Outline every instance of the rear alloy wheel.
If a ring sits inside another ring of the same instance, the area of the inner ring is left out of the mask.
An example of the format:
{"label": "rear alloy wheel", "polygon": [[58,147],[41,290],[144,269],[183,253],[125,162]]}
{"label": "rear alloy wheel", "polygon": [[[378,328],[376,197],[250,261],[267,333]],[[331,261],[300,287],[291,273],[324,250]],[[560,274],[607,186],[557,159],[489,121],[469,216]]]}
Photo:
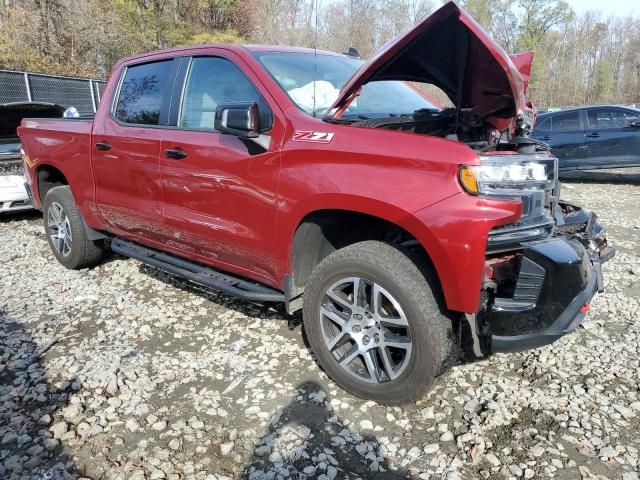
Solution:
{"label": "rear alloy wheel", "polygon": [[418,266],[412,259],[412,254],[392,245],[376,241],[365,241],[345,247],[327,256],[314,270],[305,289],[303,313],[305,332],[320,365],[333,380],[344,389],[358,396],[388,404],[404,403],[418,399],[430,389],[438,376],[445,370],[454,350],[451,321],[440,309],[432,290],[438,284],[434,272],[428,265]]}
{"label": "rear alloy wheel", "polygon": [[57,186],[48,191],[43,203],[43,217],[46,234],[52,252],[58,261],[64,266],[71,269],[79,269],[94,266],[104,257],[107,248],[103,240],[90,240],[87,235],[82,217],[77,207],[69,186]]}
{"label": "rear alloy wheel", "polygon": [[71,254],[72,236],[71,227],[69,223],[69,220],[62,206],[57,202],[52,202],[48,210],[47,220],[47,224],[49,228],[51,244],[56,252],[63,257],[67,257]]}

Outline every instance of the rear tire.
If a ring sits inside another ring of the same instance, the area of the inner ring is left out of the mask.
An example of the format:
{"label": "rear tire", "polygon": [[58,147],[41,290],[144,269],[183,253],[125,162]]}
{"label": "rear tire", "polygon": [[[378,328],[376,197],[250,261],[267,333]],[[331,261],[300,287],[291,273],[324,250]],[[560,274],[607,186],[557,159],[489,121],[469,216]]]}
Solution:
{"label": "rear tire", "polygon": [[[305,289],[303,315],[306,334],[320,365],[337,384],[355,395],[386,404],[398,404],[418,400],[432,387],[437,376],[445,371],[454,349],[451,320],[442,313],[432,289],[437,283],[434,271],[427,265],[419,268],[409,255],[394,246],[378,241],[365,241],[348,246],[329,255],[315,268]],[[357,284],[359,293],[354,295]]]}
{"label": "rear tire", "polygon": [[104,240],[91,241],[87,237],[82,217],[77,207],[69,186],[59,186],[48,191],[43,203],[43,218],[46,235],[53,254],[62,265],[70,269],[80,269],[94,266],[100,262],[105,254],[106,248]]}

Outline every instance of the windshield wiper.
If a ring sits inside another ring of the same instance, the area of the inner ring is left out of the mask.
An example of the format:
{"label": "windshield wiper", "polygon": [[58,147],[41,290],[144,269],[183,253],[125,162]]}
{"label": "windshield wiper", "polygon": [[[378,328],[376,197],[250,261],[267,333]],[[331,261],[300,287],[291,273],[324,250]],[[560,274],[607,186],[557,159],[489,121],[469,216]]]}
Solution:
{"label": "windshield wiper", "polygon": [[322,117],[322,121],[333,124],[350,124],[355,122],[358,120],[352,119],[342,119],[344,118],[336,119],[329,115]]}

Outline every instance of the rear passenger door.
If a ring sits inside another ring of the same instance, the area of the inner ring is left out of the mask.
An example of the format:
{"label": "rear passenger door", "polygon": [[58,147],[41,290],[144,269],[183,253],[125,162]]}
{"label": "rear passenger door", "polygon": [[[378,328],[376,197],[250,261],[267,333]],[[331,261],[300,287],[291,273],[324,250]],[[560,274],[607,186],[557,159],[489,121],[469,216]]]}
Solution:
{"label": "rear passenger door", "polygon": [[[181,92],[173,95],[177,100],[175,126],[166,130],[162,141],[160,162],[164,195],[164,216],[169,244],[205,262],[258,279],[269,280],[273,275],[274,264],[271,260],[276,210],[276,196],[280,164],[279,143],[283,136],[284,122],[273,114],[275,105],[267,105],[264,94],[258,90],[259,81],[249,69],[229,52],[212,50],[210,55],[193,57],[182,67],[184,80],[180,86]],[[261,116],[261,132],[271,136],[270,145],[266,150],[249,141],[215,131],[214,118],[217,106],[221,104],[257,102]]]}
{"label": "rear passenger door", "polygon": [[640,128],[632,125],[639,120],[638,113],[634,111],[613,107],[587,109],[587,128],[585,133],[587,141],[587,154],[589,163],[595,167],[619,167],[640,164]]}
{"label": "rear passenger door", "polygon": [[102,116],[95,124],[92,139],[93,154],[92,158],[96,190],[96,202],[101,214],[115,233],[124,234],[158,242],[162,242],[162,193],[159,160],[162,127],[167,124],[171,91],[176,69],[176,60],[170,58],[155,61],[128,65],[121,70],[121,77],[110,111]]}
{"label": "rear passenger door", "polygon": [[541,140],[550,145],[553,153],[557,156],[560,169],[574,169],[583,167],[586,159],[586,145],[583,124],[583,118],[580,110],[571,110],[573,111],[555,113],[551,115],[537,126],[535,131],[534,138]]}

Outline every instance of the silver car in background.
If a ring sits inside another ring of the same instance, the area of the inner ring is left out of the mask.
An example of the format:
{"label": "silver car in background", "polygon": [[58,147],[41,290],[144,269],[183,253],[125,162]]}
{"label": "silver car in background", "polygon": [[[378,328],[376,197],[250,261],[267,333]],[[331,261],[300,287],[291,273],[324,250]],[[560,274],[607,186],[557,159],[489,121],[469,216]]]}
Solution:
{"label": "silver car in background", "polygon": [[16,130],[23,118],[50,118],[61,117],[65,109],[61,106],[49,103],[35,102],[20,102],[0,105],[0,213],[28,210],[33,208],[24,185],[20,142]]}

